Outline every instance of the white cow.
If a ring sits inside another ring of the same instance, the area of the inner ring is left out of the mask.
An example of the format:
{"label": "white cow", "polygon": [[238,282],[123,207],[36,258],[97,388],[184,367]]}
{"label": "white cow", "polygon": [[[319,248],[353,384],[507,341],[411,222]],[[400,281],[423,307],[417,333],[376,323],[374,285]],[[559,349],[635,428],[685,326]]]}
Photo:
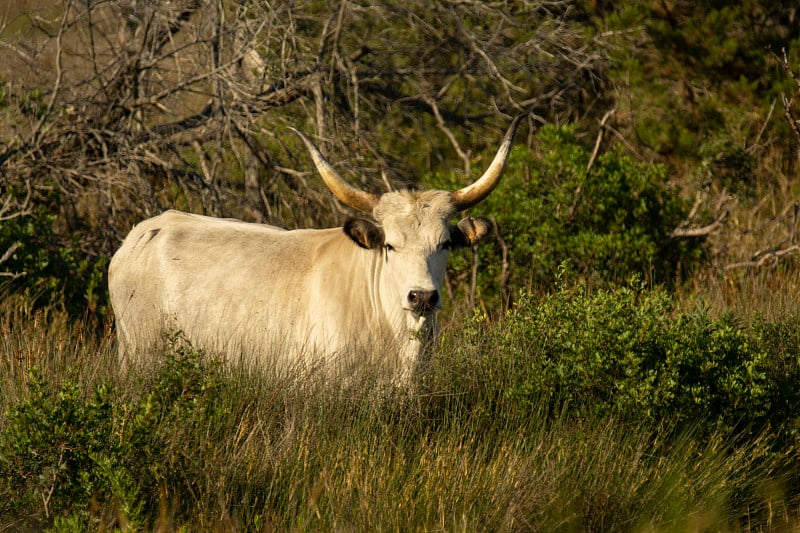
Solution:
{"label": "white cow", "polygon": [[407,379],[412,373],[425,342],[436,331],[436,312],[441,306],[441,291],[450,249],[475,244],[491,230],[490,222],[484,218],[465,218],[455,226],[450,221],[456,213],[480,202],[495,188],[503,171],[521,115],[512,122],[489,169],[474,183],[458,191],[397,191],[375,196],[346,184],[307,137],[300,133],[323,180],[334,195],[345,204],[371,216],[374,222],[362,218],[348,219],[343,228],[286,230],[271,226],[170,211],[136,224],[109,263],[109,295],[115,312],[122,366],[152,355],[167,331],[179,332],[195,347],[222,353],[227,357],[272,358],[275,364],[313,363],[360,349],[374,349],[383,354],[394,353],[398,379]]}

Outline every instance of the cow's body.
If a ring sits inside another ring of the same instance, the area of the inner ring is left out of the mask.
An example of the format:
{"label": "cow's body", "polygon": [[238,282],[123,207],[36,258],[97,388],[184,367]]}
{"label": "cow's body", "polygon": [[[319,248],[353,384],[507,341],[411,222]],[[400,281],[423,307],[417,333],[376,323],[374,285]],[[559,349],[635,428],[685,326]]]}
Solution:
{"label": "cow's body", "polygon": [[[117,321],[120,354],[124,364],[152,355],[164,332],[177,332],[196,347],[222,353],[229,357],[270,358],[273,364],[307,363],[322,357],[345,355],[354,350],[372,349],[395,354],[400,378],[409,376],[425,341],[436,329],[435,311],[440,307],[440,295],[450,247],[475,244],[490,229],[486,219],[466,219],[456,226],[449,223],[456,212],[476,201],[472,195],[466,200],[453,193],[442,191],[394,192],[375,197],[348,187],[334,172],[312,144],[303,136],[327,185],[342,201],[371,214],[377,224],[361,219],[350,220],[343,228],[287,231],[271,226],[169,211],[140,223],[131,231],[109,264],[110,295]],[[513,122],[495,162],[504,163],[517,121]],[[499,179],[502,163],[488,190],[478,194],[487,195]]]}
{"label": "cow's body", "polygon": [[[435,325],[435,315],[409,313],[394,304],[402,299],[387,281],[398,277],[383,254],[356,245],[340,228],[287,231],[271,226],[169,211],[136,225],[113,258],[109,270],[112,305],[115,310],[121,354],[126,358],[145,356],[161,342],[161,332],[177,331],[194,345],[235,356],[287,356],[289,360],[321,354],[334,355],[350,350],[374,347],[397,348],[408,371],[424,339]],[[418,286],[439,287],[442,280],[426,279],[424,268]],[[273,353],[259,354],[263,349]]]}
{"label": "cow's body", "polygon": [[339,331],[387,331],[387,317],[370,302],[364,281],[373,278],[370,272],[381,267],[366,251],[354,245],[340,229],[286,231],[270,226],[169,211],[136,225],[110,264],[110,278],[113,285],[112,304],[118,312],[118,330],[121,349],[132,356],[149,350],[163,328],[179,330],[187,339],[200,346],[226,351],[258,349],[270,337],[284,345],[280,349],[295,350],[299,348],[339,350],[345,341]]}

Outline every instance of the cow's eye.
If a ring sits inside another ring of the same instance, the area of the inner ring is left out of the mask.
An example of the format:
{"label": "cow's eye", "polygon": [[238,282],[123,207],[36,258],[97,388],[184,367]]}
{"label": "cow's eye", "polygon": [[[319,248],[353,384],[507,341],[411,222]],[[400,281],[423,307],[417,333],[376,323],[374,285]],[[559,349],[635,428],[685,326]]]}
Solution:
{"label": "cow's eye", "polygon": [[393,251],[396,249],[390,244],[386,243],[385,246],[385,248],[387,252]]}

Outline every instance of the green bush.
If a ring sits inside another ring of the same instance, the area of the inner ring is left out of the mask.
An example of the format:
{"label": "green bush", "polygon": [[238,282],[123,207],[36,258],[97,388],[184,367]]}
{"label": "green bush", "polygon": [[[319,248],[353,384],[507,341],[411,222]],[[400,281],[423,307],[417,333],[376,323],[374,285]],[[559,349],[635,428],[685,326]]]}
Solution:
{"label": "green bush", "polygon": [[[135,483],[122,463],[126,445],[119,431],[117,409],[113,402],[111,390],[106,386],[98,386],[91,398],[84,398],[81,389],[71,380],[65,380],[57,392],[51,391],[34,366],[29,373],[29,397],[7,413],[6,427],[0,438],[0,500],[0,511],[24,516],[24,511],[42,506],[42,516],[48,518],[78,511],[84,518],[88,516],[89,502],[93,499],[117,498],[121,502],[130,502]],[[134,509],[126,509],[130,515]]]}
{"label": "green bush", "polygon": [[[671,232],[687,216],[688,206],[669,185],[666,166],[641,163],[615,149],[599,156],[588,171],[591,149],[576,140],[573,128],[548,126],[539,131],[537,138],[540,156],[519,145],[512,151],[502,183],[480,206],[481,211],[495,216],[509,255],[508,280],[502,280],[502,251],[499,245],[482,247],[479,284],[484,300],[495,303],[500,296],[508,300],[519,287],[534,292],[551,286],[560,264],[567,260],[578,276],[601,286],[623,283],[632,275],[639,274],[656,283],[670,283],[703,260],[702,240],[677,240],[670,237]],[[463,276],[470,270],[469,259],[464,254],[453,257],[452,268],[456,276]],[[454,177],[430,176],[437,186],[454,187]]]}
{"label": "green bush", "polygon": [[145,525],[148,511],[158,508],[164,495],[158,488],[173,486],[177,477],[197,474],[197,466],[189,464],[186,454],[176,453],[172,447],[180,441],[171,430],[177,425],[187,425],[219,415],[218,373],[216,364],[203,362],[201,353],[174,346],[155,374],[145,381],[143,394],[128,399],[108,384],[99,384],[89,396],[71,379],[66,379],[56,388],[46,382],[36,367],[31,368],[28,377],[28,397],[6,412],[5,429],[0,435],[0,515],[37,518],[39,527],[48,523],[79,530],[111,526],[139,529]]}
{"label": "green bush", "polygon": [[[521,294],[517,305],[500,324],[484,325],[480,315],[462,332],[445,341],[447,357],[438,363],[445,368],[460,368],[455,375],[446,374],[453,390],[470,390],[469,397],[492,400],[486,416],[502,416],[523,420],[541,407],[541,398],[549,398],[549,413],[562,412],[578,418],[610,417],[633,421],[669,422],[679,428],[699,424],[711,431],[757,432],[770,423],[775,430],[796,431],[798,418],[792,408],[799,398],[789,382],[800,375],[800,361],[791,347],[798,344],[798,327],[763,325],[750,329],[741,326],[732,314],[714,318],[701,305],[689,312],[677,309],[670,294],[660,289],[645,289],[638,285],[589,292],[584,284],[560,287],[553,295],[538,297]],[[792,343],[784,344],[788,336]]]}
{"label": "green bush", "polygon": [[766,369],[766,381],[769,392],[769,404],[766,417],[784,441],[800,443],[800,412],[797,407],[800,403],[800,343],[800,316],[793,315],[776,322],[758,320],[753,324],[755,346],[769,354],[769,363]]}
{"label": "green bush", "polygon": [[[736,523],[782,523],[780,506],[798,491],[782,493],[785,470],[795,456],[789,446],[773,453],[771,433],[738,440],[721,424],[709,433],[697,422],[687,431],[673,432],[669,412],[633,420],[641,407],[626,390],[645,391],[635,359],[658,362],[658,338],[636,327],[667,332],[666,346],[680,344],[669,331],[669,319],[683,316],[662,292],[631,288],[589,294],[578,285],[546,299],[529,298],[502,324],[488,327],[476,318],[463,334],[447,336],[427,375],[429,391],[392,390],[375,383],[371,369],[358,367],[343,381],[310,371],[287,379],[251,368],[222,370],[218,364],[175,342],[156,365],[132,376],[115,376],[109,353],[100,367],[85,362],[88,348],[75,341],[80,361],[48,366],[50,331],[38,320],[30,338],[44,370],[32,370],[24,382],[5,373],[0,388],[5,413],[0,419],[0,528],[67,531],[120,530],[260,531],[264,529],[333,530],[527,529],[554,531],[568,526],[583,530],[695,529],[699,519],[714,530],[731,530]],[[718,376],[737,366],[732,363],[799,336],[797,324],[786,323],[778,332],[766,327],[752,351],[742,344],[752,333],[732,323],[730,332],[721,327]],[[795,374],[788,344],[783,367]],[[557,402],[566,406],[558,417],[549,416]],[[107,375],[112,385],[96,384],[98,375]],[[734,394],[747,398],[746,387],[738,387]]]}
{"label": "green bush", "polygon": [[[77,234],[66,240],[58,235],[54,229],[59,195],[52,193],[38,199],[31,211],[0,223],[0,254],[14,247],[14,251],[7,260],[0,265],[0,269],[11,274],[7,283],[8,289],[15,292],[26,292],[38,299],[40,305],[61,304],[75,317],[88,311],[92,313],[101,312],[107,300],[103,281],[108,259],[104,257],[90,257],[83,253]],[[8,190],[12,194],[24,196],[24,191]]]}

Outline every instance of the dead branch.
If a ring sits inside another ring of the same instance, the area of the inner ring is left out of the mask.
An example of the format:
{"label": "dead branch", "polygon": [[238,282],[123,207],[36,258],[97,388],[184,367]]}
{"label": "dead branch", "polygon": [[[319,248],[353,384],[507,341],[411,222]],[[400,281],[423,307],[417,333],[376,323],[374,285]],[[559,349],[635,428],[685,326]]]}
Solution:
{"label": "dead branch", "polygon": [[[13,243],[3,254],[0,258],[0,265],[4,263],[10,259],[13,255],[16,250],[20,247],[20,243]],[[0,277],[2,277],[14,279],[25,276],[28,273],[24,272],[20,272],[16,273],[7,271],[0,271]]]}
{"label": "dead branch", "polygon": [[509,257],[509,247],[503,238],[499,230],[498,225],[494,216],[489,216],[493,227],[493,235],[501,250],[501,269],[500,280],[501,294],[508,295],[508,286],[510,262]]}
{"label": "dead branch", "polygon": [[766,117],[762,124],[756,137],[749,147],[747,147],[746,152],[750,154],[754,153],[759,147],[760,141],[765,131],[771,120],[777,101],[776,99],[773,99]]}
{"label": "dead branch", "polygon": [[606,128],[606,124],[609,119],[615,112],[617,108],[612,108],[604,114],[600,122],[599,126],[599,130],[596,139],[595,144],[588,163],[587,164],[587,171],[591,169],[598,155],[599,151],[604,135]]}
{"label": "dead branch", "polygon": [[722,213],[711,223],[701,227],[687,228],[683,228],[679,227],[674,229],[670,235],[671,238],[694,238],[707,236],[718,231],[724,223],[728,215],[728,211],[727,210]]}
{"label": "dead branch", "polygon": [[25,188],[25,197],[20,200],[14,193],[7,192],[0,208],[0,222],[11,220],[18,217],[30,214],[31,210],[32,187],[29,180],[26,180],[23,185]]}
{"label": "dead branch", "polygon": [[431,109],[436,120],[438,128],[445,134],[461,160],[464,162],[464,169],[465,175],[469,176],[470,172],[470,159],[469,154],[463,151],[454,134],[445,124],[438,106],[435,100],[428,95],[422,95],[421,98]]}
{"label": "dead branch", "polygon": [[755,254],[751,260],[732,263],[724,266],[725,271],[741,268],[759,268],[765,266],[775,266],[779,261],[783,257],[794,254],[800,251],[800,245],[793,245],[785,248],[759,251]]}
{"label": "dead branch", "polygon": [[[781,98],[784,109],[784,115],[793,132],[798,143],[798,157],[800,157],[800,123],[794,114],[792,108],[794,99],[788,97],[782,91]],[[800,93],[800,76],[793,70],[789,64],[786,49],[782,47],[781,56],[774,54],[773,55],[781,66],[786,74],[788,74],[798,87],[798,93]]]}
{"label": "dead branch", "polygon": [[670,238],[692,238],[705,237],[719,231],[726,221],[730,211],[725,206],[734,199],[723,191],[717,200],[714,210],[715,213],[713,221],[700,227],[690,227],[700,207],[704,202],[705,194],[700,190],[696,196],[693,206],[686,220],[680,223],[670,234]]}
{"label": "dead branch", "polygon": [[[781,97],[784,108],[784,115],[794,134],[796,139],[800,144],[800,123],[794,116],[792,109],[793,99],[788,99],[785,93],[781,92]],[[798,156],[800,156],[800,148],[798,148]]]}
{"label": "dead branch", "polygon": [[477,300],[477,281],[479,262],[479,253],[477,244],[471,247],[472,253],[472,264],[470,276],[469,308],[474,308]]}
{"label": "dead branch", "polygon": [[5,253],[1,256],[0,257],[0,264],[4,263],[9,260],[15,251],[19,248],[20,244],[18,243],[13,243]]}

